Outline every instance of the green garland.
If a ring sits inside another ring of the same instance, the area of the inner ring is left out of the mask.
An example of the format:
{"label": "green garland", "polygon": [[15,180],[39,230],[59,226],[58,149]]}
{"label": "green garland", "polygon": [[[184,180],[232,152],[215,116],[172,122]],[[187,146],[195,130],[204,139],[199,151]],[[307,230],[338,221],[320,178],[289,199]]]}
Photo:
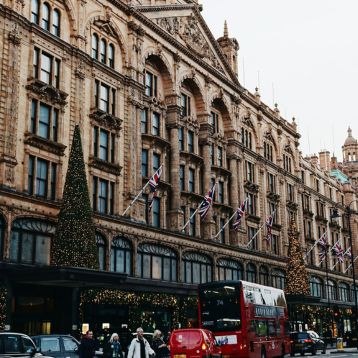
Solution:
{"label": "green garland", "polygon": [[150,326],[151,324],[150,317],[147,317],[143,309],[144,308],[158,307],[171,309],[172,313],[172,323],[174,327],[181,323],[181,326],[185,326],[188,319],[188,314],[190,310],[197,310],[197,297],[180,297],[173,295],[161,293],[137,293],[111,289],[90,289],[82,292],[80,299],[80,317],[82,322],[84,318],[84,304],[106,304],[129,305],[129,320],[132,330],[146,322]]}
{"label": "green garland", "polygon": [[6,303],[7,291],[6,287],[2,286],[0,286],[0,330],[4,330],[5,326],[6,318],[6,311],[7,305]]}

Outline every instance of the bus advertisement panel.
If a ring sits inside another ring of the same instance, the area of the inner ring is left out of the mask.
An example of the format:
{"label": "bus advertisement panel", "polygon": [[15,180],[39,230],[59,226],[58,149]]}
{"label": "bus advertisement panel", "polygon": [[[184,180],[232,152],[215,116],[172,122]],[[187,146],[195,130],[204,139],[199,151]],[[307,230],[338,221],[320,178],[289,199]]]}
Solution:
{"label": "bus advertisement panel", "polygon": [[217,342],[221,345],[223,358],[243,357],[258,358],[270,358],[276,356],[282,356],[289,351],[288,313],[284,292],[278,289],[243,281],[218,281],[199,285],[199,321],[200,327],[210,330],[215,334]]}

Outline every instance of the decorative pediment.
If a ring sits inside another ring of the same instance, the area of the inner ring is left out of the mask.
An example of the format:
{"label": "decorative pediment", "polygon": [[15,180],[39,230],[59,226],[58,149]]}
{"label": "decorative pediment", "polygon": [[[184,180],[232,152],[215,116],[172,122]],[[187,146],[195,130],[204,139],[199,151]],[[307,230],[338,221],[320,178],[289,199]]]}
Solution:
{"label": "decorative pediment", "polygon": [[156,21],[158,25],[172,35],[180,37],[184,42],[189,49],[194,52],[215,68],[221,72],[224,73],[223,67],[221,66],[220,62],[217,57],[203,33],[199,26],[197,18],[193,15],[179,18],[177,17],[165,17],[157,19]]}
{"label": "decorative pediment", "polygon": [[267,131],[264,136],[265,139],[273,143],[274,144],[275,142],[271,131]]}
{"label": "decorative pediment", "polygon": [[293,152],[291,148],[290,144],[288,144],[284,147],[284,151],[292,155],[293,155]]}
{"label": "decorative pediment", "polygon": [[94,20],[93,25],[97,27],[102,31],[113,37],[116,37],[116,32],[114,26],[109,19],[104,20],[104,19],[99,18]]}
{"label": "decorative pediment", "polygon": [[249,116],[244,116],[242,120],[243,124],[250,128],[254,130],[254,126]]}

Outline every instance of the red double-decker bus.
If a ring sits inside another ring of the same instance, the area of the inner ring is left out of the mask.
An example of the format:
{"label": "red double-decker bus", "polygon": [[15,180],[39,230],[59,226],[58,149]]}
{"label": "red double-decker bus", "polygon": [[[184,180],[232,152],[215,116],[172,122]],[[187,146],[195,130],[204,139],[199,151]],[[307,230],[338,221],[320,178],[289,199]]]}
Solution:
{"label": "red double-decker bus", "polygon": [[199,285],[199,322],[201,327],[212,331],[221,347],[223,358],[243,357],[258,358],[269,358],[277,356],[282,356],[290,351],[289,341],[288,314],[284,292],[279,289],[243,281],[219,281]]}

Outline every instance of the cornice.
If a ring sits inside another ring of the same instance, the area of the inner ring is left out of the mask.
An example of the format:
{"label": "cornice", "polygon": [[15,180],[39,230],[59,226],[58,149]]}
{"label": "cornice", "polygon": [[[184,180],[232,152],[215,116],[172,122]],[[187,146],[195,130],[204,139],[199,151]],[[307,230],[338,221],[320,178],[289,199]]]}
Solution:
{"label": "cornice", "polygon": [[133,6],[135,9],[139,11],[144,13],[149,12],[156,12],[160,11],[162,12],[164,11],[181,10],[193,9],[197,6],[194,4],[171,4],[169,5],[161,5],[151,6],[145,5],[143,6],[139,5]]}

